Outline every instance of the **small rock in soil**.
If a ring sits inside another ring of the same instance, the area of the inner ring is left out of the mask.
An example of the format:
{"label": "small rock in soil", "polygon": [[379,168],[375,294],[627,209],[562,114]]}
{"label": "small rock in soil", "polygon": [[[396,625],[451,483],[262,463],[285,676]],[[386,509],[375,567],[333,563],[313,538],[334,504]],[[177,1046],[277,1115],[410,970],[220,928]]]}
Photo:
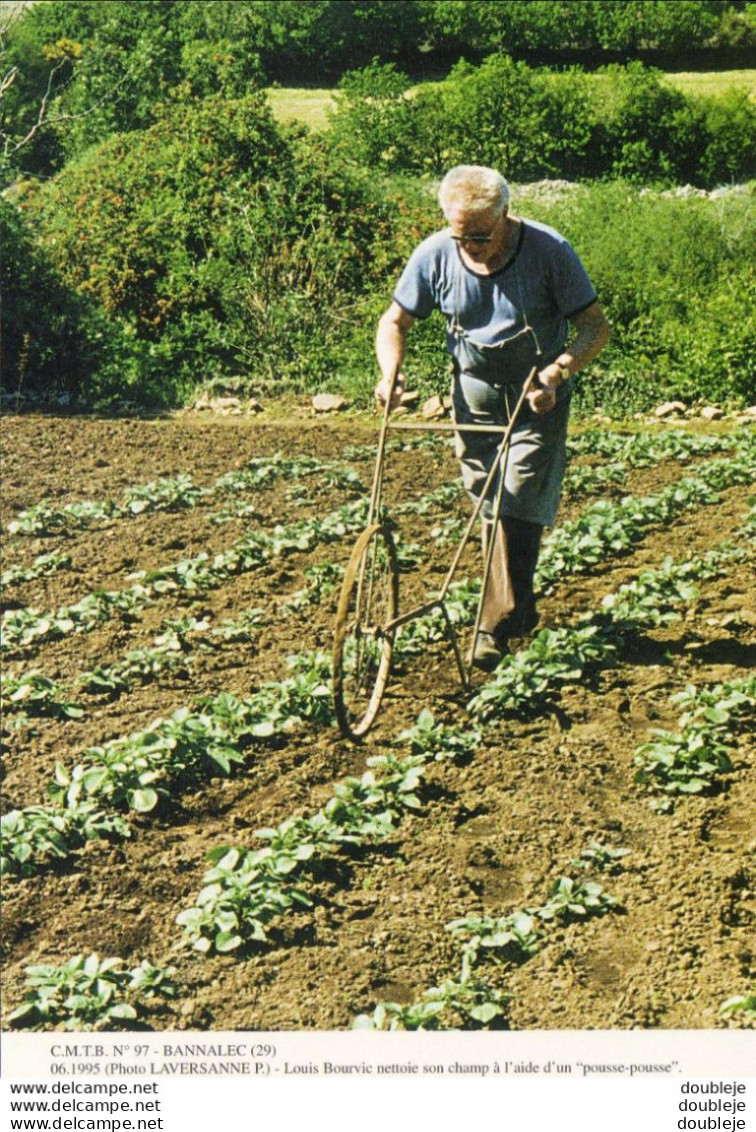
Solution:
{"label": "small rock in soil", "polygon": [[344,397],[336,394],[321,393],[314,396],[312,400],[312,406],[315,411],[320,413],[337,412],[346,408],[349,403]]}
{"label": "small rock in soil", "polygon": [[450,397],[438,396],[432,397],[423,404],[421,412],[423,417],[428,420],[445,418],[450,414],[452,403]]}
{"label": "small rock in soil", "polygon": [[671,416],[685,413],[686,409],[685,404],[679,401],[669,401],[657,406],[652,415],[658,419],[663,419]]}

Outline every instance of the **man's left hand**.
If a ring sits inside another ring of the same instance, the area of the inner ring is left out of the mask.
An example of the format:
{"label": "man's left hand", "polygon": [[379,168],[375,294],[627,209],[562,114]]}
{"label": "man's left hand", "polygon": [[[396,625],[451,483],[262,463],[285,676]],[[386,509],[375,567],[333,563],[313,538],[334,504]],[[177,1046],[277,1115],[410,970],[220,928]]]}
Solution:
{"label": "man's left hand", "polygon": [[535,413],[542,414],[553,410],[556,404],[556,391],[563,382],[563,367],[555,363],[551,363],[538,373],[535,381],[527,395],[527,399],[531,408]]}
{"label": "man's left hand", "polygon": [[532,387],[526,396],[531,409],[538,414],[544,414],[553,410],[556,404],[556,391],[550,388],[546,388],[541,386]]}

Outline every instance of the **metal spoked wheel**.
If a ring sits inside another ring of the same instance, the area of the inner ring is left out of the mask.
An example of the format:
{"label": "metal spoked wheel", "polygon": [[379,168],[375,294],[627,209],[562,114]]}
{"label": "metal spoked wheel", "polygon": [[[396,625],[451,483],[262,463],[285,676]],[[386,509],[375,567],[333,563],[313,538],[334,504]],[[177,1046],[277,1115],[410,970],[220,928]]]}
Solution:
{"label": "metal spoked wheel", "polygon": [[390,626],[398,614],[398,571],[396,551],[391,532],[385,524],[376,524],[367,528],[356,542],[346,570],[341,592],[334,635],[333,680],[335,710],[342,733],[353,740],[361,738],[369,730],[377,715],[389,676],[395,631]]}

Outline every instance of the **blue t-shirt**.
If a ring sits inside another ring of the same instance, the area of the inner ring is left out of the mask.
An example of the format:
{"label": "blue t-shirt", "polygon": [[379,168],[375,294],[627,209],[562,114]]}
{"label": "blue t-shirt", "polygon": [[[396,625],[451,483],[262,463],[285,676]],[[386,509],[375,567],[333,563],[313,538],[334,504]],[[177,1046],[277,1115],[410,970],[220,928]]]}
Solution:
{"label": "blue t-shirt", "polygon": [[[524,362],[519,358],[534,340],[541,367],[558,355],[564,347],[568,320],[595,302],[596,294],[587,273],[570,243],[552,228],[534,221],[521,221],[517,248],[508,263],[491,275],[478,274],[463,263],[457,243],[451,239],[448,229],[424,240],[413,252],[400,278],[394,294],[395,301],[412,316],[423,319],[438,309],[447,321],[447,347],[463,371],[483,377],[490,368],[492,379],[520,377]],[[530,325],[535,335],[521,333]]]}

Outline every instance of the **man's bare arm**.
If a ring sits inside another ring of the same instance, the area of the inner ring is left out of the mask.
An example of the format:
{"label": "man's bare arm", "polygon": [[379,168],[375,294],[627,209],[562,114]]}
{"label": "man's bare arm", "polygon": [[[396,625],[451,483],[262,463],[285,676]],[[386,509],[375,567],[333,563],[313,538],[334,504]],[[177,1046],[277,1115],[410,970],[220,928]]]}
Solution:
{"label": "man's bare arm", "polygon": [[603,349],[609,340],[610,334],[610,326],[597,300],[575,316],[572,321],[577,331],[577,335],[569,347],[562,352],[553,364],[557,366],[568,367],[572,374],[577,373],[588,365]]}
{"label": "man's bare arm", "polygon": [[556,405],[556,390],[565,378],[564,369],[569,369],[570,375],[577,373],[591,362],[601,351],[608,342],[610,334],[610,327],[597,301],[579,313],[571,320],[577,331],[577,335],[569,347],[565,348],[555,361],[542,369],[538,375],[539,385],[528,394],[528,400],[534,411],[540,413],[549,412]]}
{"label": "man's bare arm", "polygon": [[405,387],[405,381],[401,369],[405,354],[407,337],[415,318],[394,301],[379,321],[375,341],[375,351],[382,377],[375,391],[376,399],[384,405],[389,391],[393,389],[392,403],[397,401]]}

